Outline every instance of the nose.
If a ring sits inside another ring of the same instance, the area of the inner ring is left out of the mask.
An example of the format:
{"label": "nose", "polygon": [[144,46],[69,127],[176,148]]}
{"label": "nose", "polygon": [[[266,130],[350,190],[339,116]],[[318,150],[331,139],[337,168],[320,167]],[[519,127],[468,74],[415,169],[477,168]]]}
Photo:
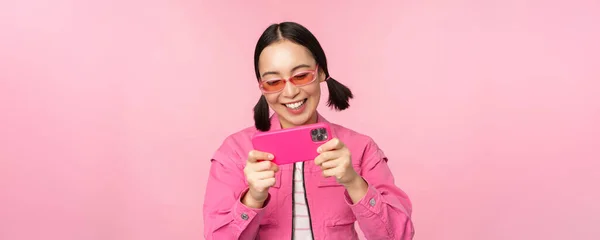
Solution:
{"label": "nose", "polygon": [[292,83],[291,82],[287,82],[282,93],[283,96],[289,98],[293,98],[300,93],[300,89]]}

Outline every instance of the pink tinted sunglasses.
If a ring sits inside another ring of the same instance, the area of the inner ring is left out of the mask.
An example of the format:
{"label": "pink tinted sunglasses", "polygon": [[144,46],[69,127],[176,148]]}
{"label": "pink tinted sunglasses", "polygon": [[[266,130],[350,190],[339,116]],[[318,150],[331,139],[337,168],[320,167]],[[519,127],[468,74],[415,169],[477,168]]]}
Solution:
{"label": "pink tinted sunglasses", "polygon": [[307,85],[315,81],[317,77],[318,69],[318,64],[314,70],[309,70],[300,72],[295,74],[288,79],[272,79],[261,81],[259,83],[259,88],[265,93],[275,93],[283,90],[288,81],[297,86],[302,86]]}

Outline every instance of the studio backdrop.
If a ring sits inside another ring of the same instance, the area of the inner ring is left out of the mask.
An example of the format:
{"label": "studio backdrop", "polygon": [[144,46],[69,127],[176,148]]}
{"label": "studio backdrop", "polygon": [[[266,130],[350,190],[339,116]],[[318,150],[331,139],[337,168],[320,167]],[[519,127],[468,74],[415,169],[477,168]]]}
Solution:
{"label": "studio backdrop", "polygon": [[407,192],[412,201],[416,240],[464,240],[597,239],[600,212],[598,192],[600,149],[600,4],[596,1],[488,1],[180,1],[166,0],[138,1],[2,0],[0,10],[0,240],[54,239],[77,240],[104,240],[203,239],[202,207],[210,158],[226,136],[253,124],[252,108],[260,95],[253,70],[253,50],[260,33],[271,23],[294,20],[312,30],[326,51],[331,76],[351,88],[355,95],[347,112],[334,112],[325,107],[326,90],[318,110],[326,119],[371,136],[387,155],[398,186]]}

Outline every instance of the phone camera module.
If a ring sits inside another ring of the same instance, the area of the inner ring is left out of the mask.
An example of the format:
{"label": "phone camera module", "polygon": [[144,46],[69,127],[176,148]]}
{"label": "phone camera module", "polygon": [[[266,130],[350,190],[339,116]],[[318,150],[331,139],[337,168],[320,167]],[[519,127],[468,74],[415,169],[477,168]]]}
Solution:
{"label": "phone camera module", "polygon": [[320,134],[326,135],[327,132],[325,128],[320,128],[319,130]]}
{"label": "phone camera module", "polygon": [[312,129],[311,132],[311,138],[313,142],[320,142],[328,139],[327,132],[328,131],[324,128],[319,128],[315,129]]}

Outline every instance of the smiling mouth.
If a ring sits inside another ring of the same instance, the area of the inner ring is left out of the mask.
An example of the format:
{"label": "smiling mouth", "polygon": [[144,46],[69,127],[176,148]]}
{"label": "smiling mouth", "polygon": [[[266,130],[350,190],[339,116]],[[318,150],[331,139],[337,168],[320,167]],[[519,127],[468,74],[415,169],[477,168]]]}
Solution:
{"label": "smiling mouth", "polygon": [[304,100],[303,98],[303,100],[291,103],[283,104],[282,105],[286,106],[286,107],[291,109],[296,110],[303,106],[306,103],[307,99],[306,97]]}

